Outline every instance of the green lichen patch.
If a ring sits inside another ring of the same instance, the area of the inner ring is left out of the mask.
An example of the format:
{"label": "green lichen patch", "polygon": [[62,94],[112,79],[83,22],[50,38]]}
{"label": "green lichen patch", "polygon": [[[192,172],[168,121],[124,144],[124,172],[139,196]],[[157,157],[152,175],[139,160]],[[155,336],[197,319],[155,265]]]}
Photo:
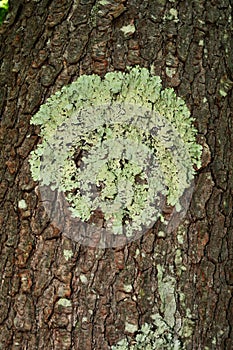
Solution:
{"label": "green lichen patch", "polygon": [[70,307],[71,305],[71,301],[65,298],[60,298],[57,303],[57,304],[62,306],[65,307]]}
{"label": "green lichen patch", "polygon": [[135,339],[131,345],[129,340],[125,338],[121,339],[117,344],[111,347],[111,350],[150,350],[161,349],[166,350],[164,349],[171,350],[184,350],[184,348],[181,344],[181,342],[177,335],[175,335],[173,330],[167,324],[162,317],[158,314],[153,315],[153,321],[151,324],[145,323],[136,334]]}
{"label": "green lichen patch", "polygon": [[41,126],[42,142],[31,155],[30,162],[33,179],[38,180],[42,186],[48,186],[52,189],[64,193],[73,217],[77,217],[83,222],[92,222],[97,212],[102,214],[102,227],[112,232],[113,235],[124,235],[129,238],[133,236],[135,231],[142,231],[144,227],[150,226],[163,215],[161,209],[165,201],[170,205],[175,206],[177,211],[181,210],[180,197],[189,186],[194,176],[194,165],[200,166],[201,147],[195,142],[196,130],[192,124],[193,120],[183,100],[177,97],[173,89],[162,89],[160,77],[151,75],[147,69],[135,67],[127,73],[118,72],[108,73],[102,80],[98,75],[82,76],[75,82],[50,97],[47,101],[33,117],[30,123]]}
{"label": "green lichen patch", "polygon": [[67,261],[71,258],[72,258],[73,254],[72,250],[70,250],[64,249],[64,256]]}
{"label": "green lichen patch", "polygon": [[21,209],[27,209],[27,204],[25,200],[23,199],[21,199],[18,203],[18,207]]}
{"label": "green lichen patch", "polygon": [[164,17],[163,19],[165,20],[172,21],[176,23],[179,22],[178,13],[178,12],[175,8],[171,8],[168,12]]}
{"label": "green lichen patch", "polygon": [[172,329],[174,326],[175,322],[176,302],[175,297],[175,293],[174,293],[176,281],[174,277],[170,276],[164,276],[163,266],[158,265],[157,267],[158,273],[158,291],[160,296],[161,302],[161,310],[164,315],[164,320],[168,326],[169,325]]}
{"label": "green lichen patch", "polygon": [[[162,265],[157,265],[158,275],[157,273],[158,283],[158,294],[160,302],[153,307],[154,312],[151,316],[151,323],[144,323],[138,330],[134,330],[131,335],[118,341],[117,343],[111,347],[111,350],[153,350],[157,349],[166,350],[185,350],[190,342],[194,329],[193,317],[190,310],[185,306],[185,295],[177,289],[177,282],[174,276],[172,276],[173,266],[170,266],[169,271],[169,275]],[[178,306],[179,301],[183,313],[182,317],[179,315]],[[179,268],[180,260],[178,266]]]}
{"label": "green lichen patch", "polygon": [[9,5],[8,0],[1,0],[0,3],[0,25],[1,25],[7,14],[9,7]]}
{"label": "green lichen patch", "polygon": [[134,34],[136,30],[135,26],[133,25],[135,24],[130,24],[125,26],[124,26],[120,29],[124,34],[125,36],[129,36]]}

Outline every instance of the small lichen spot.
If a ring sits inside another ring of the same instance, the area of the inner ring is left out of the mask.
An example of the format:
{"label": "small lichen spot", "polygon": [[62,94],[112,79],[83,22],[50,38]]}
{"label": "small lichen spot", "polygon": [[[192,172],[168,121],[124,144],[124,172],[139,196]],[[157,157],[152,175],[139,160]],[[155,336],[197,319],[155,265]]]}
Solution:
{"label": "small lichen spot", "polygon": [[172,22],[178,23],[179,21],[178,15],[178,11],[176,9],[172,8],[171,8],[168,13],[168,14],[164,16],[164,20],[165,20],[174,21]]}
{"label": "small lichen spot", "polygon": [[80,279],[83,284],[87,284],[88,280],[86,276],[83,274],[81,274],[80,277]]}
{"label": "small lichen spot", "polygon": [[131,292],[133,288],[132,285],[124,285],[124,291],[128,293],[130,293]]}
{"label": "small lichen spot", "polygon": [[65,248],[64,252],[64,256],[67,261],[73,256],[73,254],[72,250],[66,250]]}
{"label": "small lichen spot", "polygon": [[120,29],[124,34],[125,36],[129,36],[134,34],[136,30],[135,26],[133,25],[135,24],[130,24],[126,26],[124,26]]}
{"label": "small lichen spot", "polygon": [[27,205],[25,200],[23,199],[21,199],[18,203],[19,210],[20,209],[27,209]]}
{"label": "small lichen spot", "polygon": [[70,300],[69,300],[65,298],[60,298],[58,301],[58,305],[60,305],[64,307],[70,307],[72,305]]}
{"label": "small lichen spot", "polygon": [[157,235],[158,235],[159,238],[165,238],[166,237],[166,233],[163,231],[159,231]]}

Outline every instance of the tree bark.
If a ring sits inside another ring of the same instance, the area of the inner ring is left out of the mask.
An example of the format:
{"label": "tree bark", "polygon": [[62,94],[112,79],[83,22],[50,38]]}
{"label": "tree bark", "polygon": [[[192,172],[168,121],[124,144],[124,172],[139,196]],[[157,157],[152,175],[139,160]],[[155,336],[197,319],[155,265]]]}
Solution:
{"label": "tree bark", "polygon": [[[0,73],[1,149],[0,224],[1,228],[0,249],[1,292],[0,297],[0,349],[106,350],[126,336],[133,343],[137,332],[145,322],[152,324],[151,315],[160,315],[186,349],[233,349],[233,273],[233,232],[232,209],[233,179],[233,134],[232,125],[233,95],[232,0],[171,1],[161,0],[73,1],[67,0],[10,1],[10,10],[6,21],[1,28],[1,68]],[[203,164],[196,177],[195,189],[190,208],[185,218],[173,232],[162,235],[159,222],[139,240],[120,248],[102,250],[82,246],[64,237],[60,231],[50,223],[35,190],[37,184],[32,180],[28,160],[29,154],[39,141],[37,128],[30,125],[30,119],[50,95],[83,74],[95,73],[103,76],[107,71],[123,70],[134,65],[153,67],[154,73],[161,76],[164,86],[174,88],[178,96],[184,98],[196,120],[199,141],[204,145]],[[136,32],[124,33],[121,28],[130,24],[135,26]],[[20,208],[19,203],[24,198],[27,208]]]}

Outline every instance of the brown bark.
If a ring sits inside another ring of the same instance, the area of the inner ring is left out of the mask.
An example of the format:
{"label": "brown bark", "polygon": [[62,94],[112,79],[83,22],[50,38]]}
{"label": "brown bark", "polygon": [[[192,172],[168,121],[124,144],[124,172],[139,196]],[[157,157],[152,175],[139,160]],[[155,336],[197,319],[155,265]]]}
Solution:
{"label": "brown bark", "polygon": [[[176,334],[182,325],[183,332],[180,338],[186,349],[233,349],[233,308],[232,289],[233,233],[232,210],[233,178],[232,98],[233,72],[232,22],[233,8],[232,1],[226,0],[155,1],[123,0],[104,2],[89,0],[39,0],[35,1],[20,0],[12,1],[8,21],[1,28],[1,68],[0,72],[1,148],[0,224],[1,228],[0,245],[1,288],[0,301],[0,349],[44,349],[105,350],[127,335],[132,339],[134,335],[127,331],[126,323],[139,327],[146,322],[151,323],[151,315],[156,312],[167,320],[171,318],[171,326]],[[198,172],[193,199],[185,220],[178,229],[164,237],[158,234],[161,229],[158,224],[139,240],[122,248],[102,250],[81,246],[64,237],[61,232],[51,225],[35,192],[36,185],[31,177],[28,161],[28,155],[38,142],[38,129],[29,125],[30,119],[47,97],[82,74],[98,73],[103,76],[107,71],[120,70],[136,64],[147,67],[153,65],[155,74],[160,75],[165,86],[174,87],[178,95],[185,99],[196,121],[199,132],[199,138],[205,146],[202,169]],[[119,28],[132,23],[137,28],[135,33],[125,35]],[[20,209],[18,203],[22,198],[27,202],[27,209]],[[176,302],[176,310],[169,310],[170,299]],[[72,251],[72,257],[66,255],[66,251]]]}

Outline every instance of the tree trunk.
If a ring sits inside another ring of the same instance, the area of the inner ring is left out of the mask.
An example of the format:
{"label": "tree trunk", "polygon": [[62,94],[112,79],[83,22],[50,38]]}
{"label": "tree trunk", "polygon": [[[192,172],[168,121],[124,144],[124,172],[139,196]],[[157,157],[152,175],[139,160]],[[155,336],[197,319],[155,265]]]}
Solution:
{"label": "tree trunk", "polygon": [[[1,28],[0,108],[1,112],[1,167],[0,208],[1,244],[0,349],[107,350],[125,337],[129,344],[137,343],[136,336],[145,323],[153,324],[154,335],[162,338],[166,336],[180,341],[180,349],[233,349],[233,273],[233,224],[232,219],[233,163],[232,110],[233,62],[232,25],[233,5],[231,0],[168,0],[124,0],[110,1],[80,0],[19,0],[10,2],[10,13]],[[38,129],[30,125],[30,119],[50,95],[83,74],[95,73],[103,76],[107,71],[123,70],[134,65],[153,68],[155,74],[161,76],[164,86],[173,87],[178,95],[184,98],[196,120],[200,142],[204,145],[203,164],[196,177],[195,189],[189,210],[177,229],[163,236],[159,222],[140,239],[123,247],[108,249],[98,249],[82,246],[63,236],[61,232],[50,223],[35,191],[36,183],[32,180],[28,160],[29,154],[38,142]],[[122,26],[135,25],[135,31],[122,31]],[[166,342],[159,349],[173,349]],[[161,327],[165,327],[164,334],[159,333]],[[156,318],[161,324],[153,323]]]}

